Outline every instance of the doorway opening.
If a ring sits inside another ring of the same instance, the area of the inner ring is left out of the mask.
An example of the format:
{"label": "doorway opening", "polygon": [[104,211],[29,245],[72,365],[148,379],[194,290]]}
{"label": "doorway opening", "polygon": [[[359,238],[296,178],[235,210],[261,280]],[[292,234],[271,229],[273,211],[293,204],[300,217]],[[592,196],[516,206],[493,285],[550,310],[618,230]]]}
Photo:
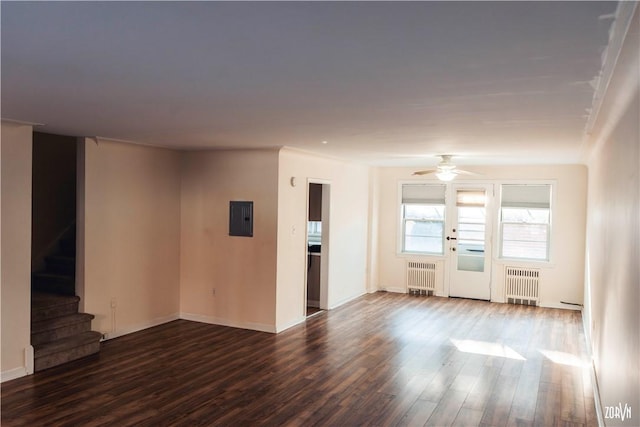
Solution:
{"label": "doorway opening", "polygon": [[308,184],[307,201],[308,212],[307,219],[307,264],[305,290],[305,316],[308,317],[319,313],[328,308],[328,265],[329,243],[329,223],[330,183],[310,180]]}
{"label": "doorway opening", "polygon": [[32,184],[32,291],[66,295],[75,295],[76,221],[77,141],[75,137],[33,132]]}
{"label": "doorway opening", "polygon": [[489,184],[471,184],[473,185],[454,184],[452,190],[454,194],[453,200],[455,204],[451,210],[450,229],[446,238],[449,248],[449,296],[485,300],[490,300],[491,264],[492,255],[491,240],[491,213],[493,186]]}

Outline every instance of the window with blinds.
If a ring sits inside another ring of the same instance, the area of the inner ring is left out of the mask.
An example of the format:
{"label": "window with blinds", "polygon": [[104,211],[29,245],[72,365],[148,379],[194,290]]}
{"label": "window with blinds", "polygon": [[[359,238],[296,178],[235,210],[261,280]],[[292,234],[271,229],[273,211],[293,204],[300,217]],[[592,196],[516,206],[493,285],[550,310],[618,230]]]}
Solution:
{"label": "window with blinds", "polygon": [[537,260],[549,260],[551,213],[551,185],[524,185],[506,184],[501,186],[500,225],[500,252],[502,258]]}
{"label": "window with blinds", "polygon": [[402,202],[401,206],[402,224],[402,252],[439,255],[443,255],[444,251],[445,198],[446,185],[432,184],[402,184]]}

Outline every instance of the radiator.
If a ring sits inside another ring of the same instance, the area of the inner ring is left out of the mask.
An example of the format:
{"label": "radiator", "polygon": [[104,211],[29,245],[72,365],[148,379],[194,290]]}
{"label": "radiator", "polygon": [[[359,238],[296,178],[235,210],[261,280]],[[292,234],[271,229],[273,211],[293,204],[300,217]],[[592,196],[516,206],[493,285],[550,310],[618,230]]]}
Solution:
{"label": "radiator", "polygon": [[407,263],[407,288],[410,293],[417,293],[429,295],[433,295],[436,287],[436,262],[413,261],[409,260]]}
{"label": "radiator", "polygon": [[540,270],[536,269],[505,266],[505,295],[507,303],[529,305],[539,305],[539,282]]}

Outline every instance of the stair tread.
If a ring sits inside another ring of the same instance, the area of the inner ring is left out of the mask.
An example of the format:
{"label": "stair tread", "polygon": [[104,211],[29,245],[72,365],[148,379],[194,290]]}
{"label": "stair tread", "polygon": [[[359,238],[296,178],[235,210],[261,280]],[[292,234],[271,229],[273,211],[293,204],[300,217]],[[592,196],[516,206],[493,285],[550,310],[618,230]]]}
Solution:
{"label": "stair tread", "polygon": [[87,313],[76,313],[74,314],[66,315],[49,319],[32,322],[31,331],[32,334],[39,333],[67,326],[72,324],[94,319],[95,317],[94,315]]}
{"label": "stair tread", "polygon": [[99,353],[100,349],[100,341],[93,341],[70,349],[66,351],[57,352],[34,358],[34,368],[36,372],[38,372],[53,367],[57,366],[95,354]]}
{"label": "stair tread", "polygon": [[34,357],[41,357],[58,352],[67,350],[86,344],[98,341],[102,338],[102,334],[100,332],[92,331],[88,331],[76,335],[37,345],[34,346]]}

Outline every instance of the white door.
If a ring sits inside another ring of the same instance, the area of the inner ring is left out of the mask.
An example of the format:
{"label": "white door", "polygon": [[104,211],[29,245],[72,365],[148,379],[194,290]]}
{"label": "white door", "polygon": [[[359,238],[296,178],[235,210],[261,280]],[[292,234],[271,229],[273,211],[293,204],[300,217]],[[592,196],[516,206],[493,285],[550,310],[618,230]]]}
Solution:
{"label": "white door", "polygon": [[490,300],[491,260],[491,230],[490,211],[493,199],[493,184],[454,184],[452,188],[454,206],[452,210],[452,216],[446,238],[448,242],[449,250],[450,271],[449,278],[450,296],[487,300]]}

